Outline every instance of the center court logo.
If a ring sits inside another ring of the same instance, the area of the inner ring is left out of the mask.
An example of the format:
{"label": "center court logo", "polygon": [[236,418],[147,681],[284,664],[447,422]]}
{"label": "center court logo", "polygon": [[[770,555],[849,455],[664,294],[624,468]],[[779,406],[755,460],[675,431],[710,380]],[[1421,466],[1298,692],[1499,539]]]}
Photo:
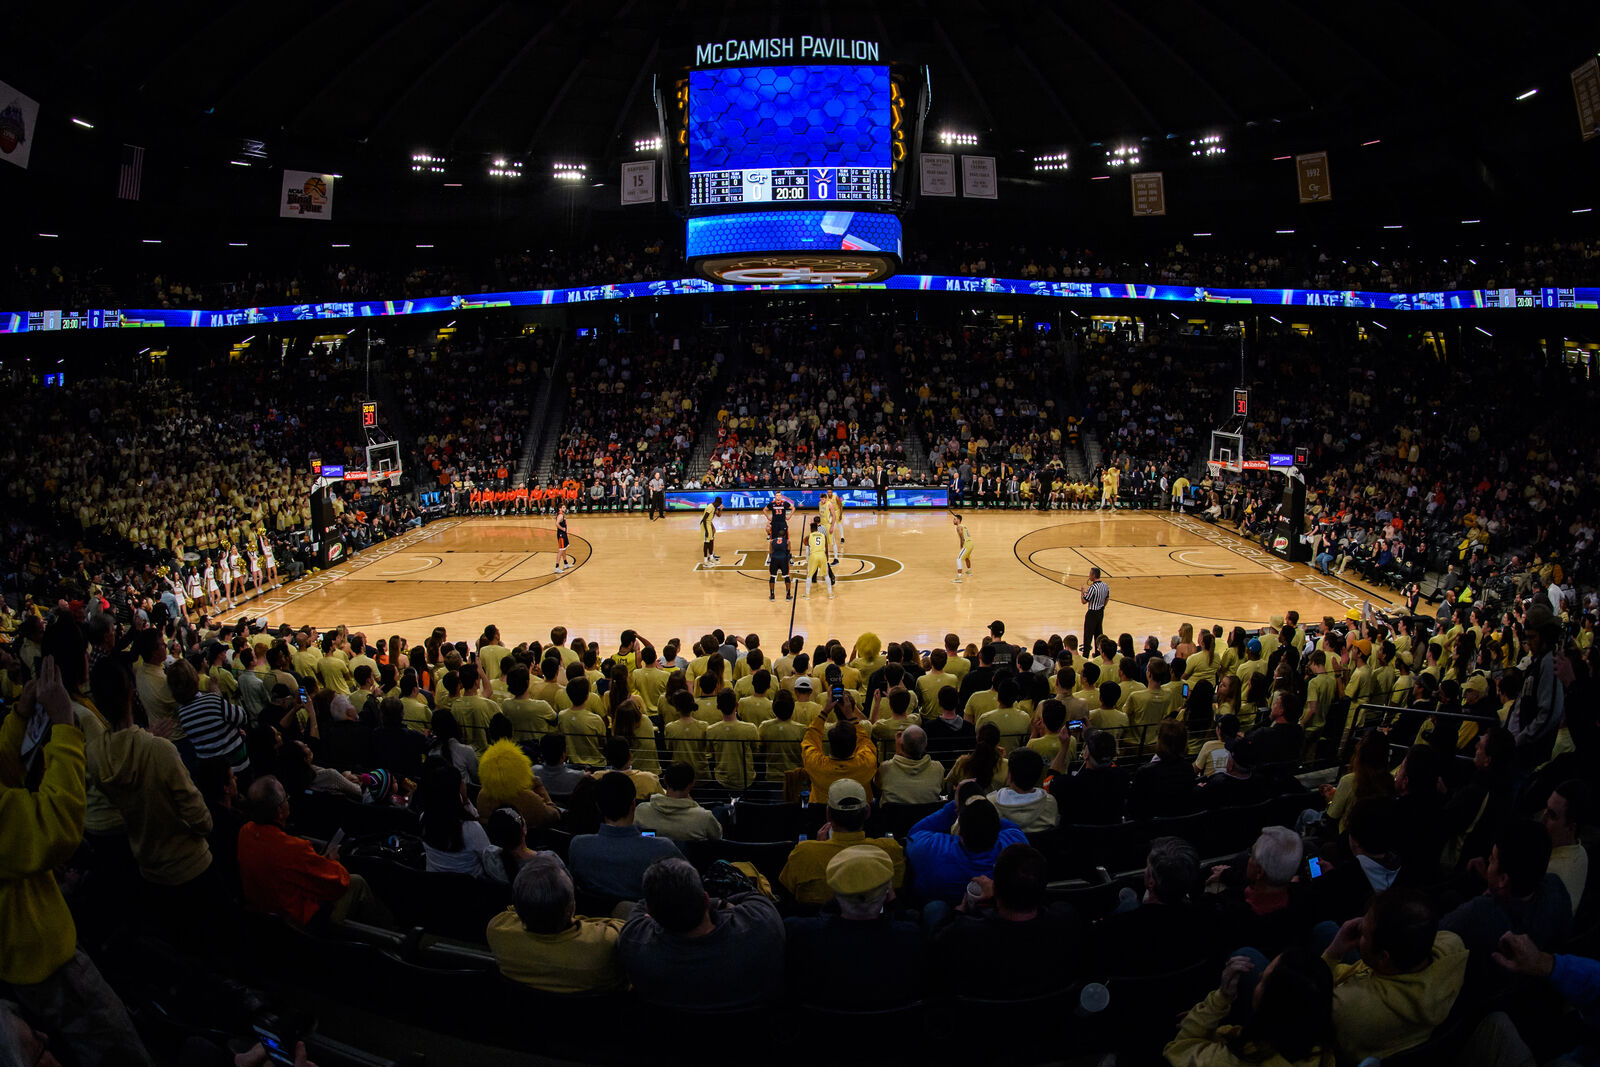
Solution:
{"label": "center court logo", "polygon": [[[891,576],[903,570],[903,562],[890,557],[845,553],[839,557],[840,563],[833,567],[835,582],[867,581]],[[731,552],[726,560],[719,564],[701,563],[694,568],[699,571],[733,572],[762,581],[768,577],[768,553],[766,549],[739,549]],[[790,572],[792,577],[803,582],[806,575],[805,561],[798,557],[792,562]]]}

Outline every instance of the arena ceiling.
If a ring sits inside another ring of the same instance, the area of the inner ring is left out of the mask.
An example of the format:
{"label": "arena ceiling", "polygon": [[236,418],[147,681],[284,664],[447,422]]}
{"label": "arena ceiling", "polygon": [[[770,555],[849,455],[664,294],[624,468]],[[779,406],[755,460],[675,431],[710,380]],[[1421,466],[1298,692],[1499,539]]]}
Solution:
{"label": "arena ceiling", "polygon": [[[130,0],[116,5],[33,4],[12,11],[0,77],[45,102],[56,124],[40,130],[35,164],[44,180],[71,185],[122,141],[148,146],[153,176],[181,172],[191,188],[246,180],[215,172],[237,158],[261,166],[328,170],[391,186],[411,180],[410,159],[418,151],[443,157],[449,177],[504,199],[484,170],[493,158],[515,158],[527,167],[527,189],[548,187],[552,161],[585,161],[598,182],[655,130],[652,76],[688,65],[697,41],[803,33],[880,41],[889,58],[930,69],[933,93],[925,147],[945,128],[975,133],[980,151],[998,156],[1007,182],[1087,180],[1103,170],[1107,146],[1147,145],[1145,166],[1188,167],[1188,140],[1216,132],[1235,163],[1263,164],[1281,153],[1328,148],[1336,153],[1335,173],[1389,195],[1541,199],[1566,193],[1579,173],[1593,186],[1600,141],[1580,146],[1567,72],[1600,49],[1600,15],[1593,2],[1503,2],[1490,6],[1374,0],[1330,4],[1305,0],[906,0],[844,4],[829,0],[332,0],[316,6],[252,0]],[[1193,184],[1222,198],[1253,199],[1251,180],[1216,169]],[[1073,162],[1064,176],[1036,174],[1031,156],[1065,150]],[[65,125],[68,116],[91,116],[98,149]],[[66,142],[59,154],[43,150],[51,138]]]}

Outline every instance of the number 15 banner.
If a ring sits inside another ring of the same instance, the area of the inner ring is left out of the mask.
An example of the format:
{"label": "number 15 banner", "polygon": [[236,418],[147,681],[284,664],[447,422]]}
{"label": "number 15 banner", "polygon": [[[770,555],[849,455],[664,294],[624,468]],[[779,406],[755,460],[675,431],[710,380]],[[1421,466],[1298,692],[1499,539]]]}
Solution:
{"label": "number 15 banner", "polygon": [[623,205],[655,202],[657,198],[656,177],[656,163],[652,160],[623,163],[621,167],[621,201]]}

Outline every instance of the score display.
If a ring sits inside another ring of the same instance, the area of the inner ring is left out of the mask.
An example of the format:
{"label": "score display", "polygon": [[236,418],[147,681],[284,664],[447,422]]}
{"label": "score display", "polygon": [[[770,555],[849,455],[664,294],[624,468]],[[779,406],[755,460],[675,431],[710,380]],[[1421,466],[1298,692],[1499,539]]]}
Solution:
{"label": "score display", "polygon": [[688,124],[689,208],[825,201],[873,202],[890,200],[892,124],[890,75],[888,66],[754,66],[689,72]]}
{"label": "score display", "polygon": [[715,206],[792,201],[797,202],[826,200],[849,201],[885,201],[890,199],[890,171],[885,168],[810,167],[797,168],[709,171],[691,172],[690,206]]}

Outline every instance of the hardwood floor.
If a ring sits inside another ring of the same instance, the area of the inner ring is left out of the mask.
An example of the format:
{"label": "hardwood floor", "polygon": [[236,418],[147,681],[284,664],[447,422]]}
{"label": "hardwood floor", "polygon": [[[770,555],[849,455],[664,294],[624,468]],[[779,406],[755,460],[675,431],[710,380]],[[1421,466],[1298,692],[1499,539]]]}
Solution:
{"label": "hardwood floor", "polygon": [[[1001,619],[1012,642],[1083,631],[1079,590],[1091,565],[1099,565],[1112,591],[1104,628],[1110,633],[1155,634],[1165,642],[1181,623],[1257,626],[1293,608],[1309,623],[1369,600],[1381,608],[1395,596],[1281,560],[1220,527],[1160,512],[1051,512],[981,511],[964,513],[975,540],[973,577],[953,585],[956,537],[947,512],[849,512],[834,600],[820,586],[796,604],[767,600],[764,532],[760,513],[729,513],[718,519],[719,566],[702,566],[697,514],[674,514],[655,523],[636,515],[573,516],[570,522],[576,568],[556,575],[552,522],[541,518],[455,518],[440,520],[243,605],[224,618],[264,615],[272,624],[347,625],[374,638],[398,634],[415,643],[443,624],[452,639],[473,641],[488,622],[499,626],[508,644],[547,637],[558,624],[610,651],[623,628],[634,628],[659,647],[673,635],[691,641],[713,628],[760,635],[771,650],[794,628],[815,643],[832,635],[850,645],[863,631],[932,648],[949,632],[979,642],[991,620]],[[810,515],[791,517],[791,531]]]}

